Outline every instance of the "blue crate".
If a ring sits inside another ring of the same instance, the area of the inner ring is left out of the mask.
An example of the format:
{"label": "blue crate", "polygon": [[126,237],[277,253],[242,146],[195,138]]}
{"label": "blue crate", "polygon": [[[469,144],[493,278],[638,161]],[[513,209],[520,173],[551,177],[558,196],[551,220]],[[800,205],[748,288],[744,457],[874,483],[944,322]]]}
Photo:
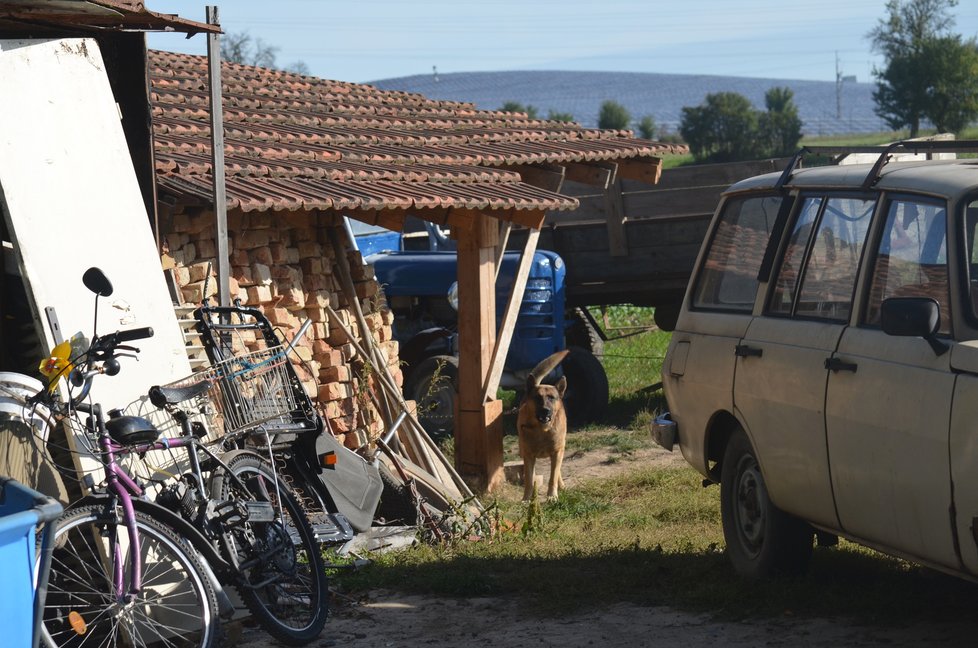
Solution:
{"label": "blue crate", "polygon": [[[0,477],[0,561],[0,625],[4,634],[3,645],[13,648],[37,646],[38,636],[35,630],[38,626],[34,619],[40,619],[43,604],[49,560],[42,560],[35,588],[35,568],[37,555],[36,532],[39,525],[52,521],[61,513],[61,506],[55,501],[11,479]],[[46,554],[49,559],[50,535],[49,530],[52,525],[47,525],[45,542],[48,548]]]}

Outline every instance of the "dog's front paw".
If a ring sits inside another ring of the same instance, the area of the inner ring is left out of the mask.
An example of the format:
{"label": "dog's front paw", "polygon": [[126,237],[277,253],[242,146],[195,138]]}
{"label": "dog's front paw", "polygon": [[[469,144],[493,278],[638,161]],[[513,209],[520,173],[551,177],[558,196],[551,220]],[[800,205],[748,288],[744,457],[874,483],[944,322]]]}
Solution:
{"label": "dog's front paw", "polygon": [[548,502],[555,502],[559,499],[557,493],[551,493],[553,494],[548,494],[547,499]]}

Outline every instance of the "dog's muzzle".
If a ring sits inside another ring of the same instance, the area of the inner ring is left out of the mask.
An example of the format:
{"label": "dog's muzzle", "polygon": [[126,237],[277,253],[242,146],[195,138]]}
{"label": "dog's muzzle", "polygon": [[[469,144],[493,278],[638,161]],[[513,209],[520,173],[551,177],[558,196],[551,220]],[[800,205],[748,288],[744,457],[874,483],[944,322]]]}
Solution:
{"label": "dog's muzzle", "polygon": [[541,410],[543,409],[537,411],[537,420],[542,423],[546,424],[551,422],[555,413],[551,410]]}

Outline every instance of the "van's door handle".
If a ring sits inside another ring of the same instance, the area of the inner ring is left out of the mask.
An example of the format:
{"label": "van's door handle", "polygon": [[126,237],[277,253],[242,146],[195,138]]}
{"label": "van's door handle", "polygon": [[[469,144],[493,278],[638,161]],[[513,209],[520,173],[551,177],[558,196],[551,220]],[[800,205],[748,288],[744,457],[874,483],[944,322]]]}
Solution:
{"label": "van's door handle", "polygon": [[855,373],[857,370],[857,364],[845,361],[837,357],[825,358],[825,368],[834,372],[845,371],[849,371]]}
{"label": "van's door handle", "polygon": [[761,357],[763,353],[763,349],[749,346],[749,345],[740,344],[735,347],[735,355],[743,358],[752,357]]}

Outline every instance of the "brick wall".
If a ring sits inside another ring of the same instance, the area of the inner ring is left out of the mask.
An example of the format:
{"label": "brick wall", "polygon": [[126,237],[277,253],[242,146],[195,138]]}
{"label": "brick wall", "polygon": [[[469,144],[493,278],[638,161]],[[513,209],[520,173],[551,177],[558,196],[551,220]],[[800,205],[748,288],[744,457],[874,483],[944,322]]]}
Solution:
{"label": "brick wall", "polygon": [[[359,341],[363,335],[353,310],[346,299],[336,269],[336,262],[348,264],[369,331],[391,362],[389,369],[398,385],[402,383],[397,344],[392,338],[391,326],[393,317],[373,276],[373,267],[364,265],[358,252],[348,251],[345,258],[336,259],[326,228],[343,226],[339,217],[330,214],[265,212],[259,213],[230,212],[228,216],[231,298],[259,309],[290,338],[307,317],[314,323],[298,346],[293,362],[306,390],[328,421],[334,434],[352,449],[378,437],[384,425],[371,401],[370,390],[375,388],[372,368],[365,365],[325,307],[331,308]],[[216,248],[214,218],[211,211],[176,211],[162,219],[163,267],[172,267],[184,304],[199,305],[206,287],[208,297],[216,297]],[[245,346],[257,345],[255,340],[243,339]],[[211,263],[211,279],[207,281],[208,263]]]}

